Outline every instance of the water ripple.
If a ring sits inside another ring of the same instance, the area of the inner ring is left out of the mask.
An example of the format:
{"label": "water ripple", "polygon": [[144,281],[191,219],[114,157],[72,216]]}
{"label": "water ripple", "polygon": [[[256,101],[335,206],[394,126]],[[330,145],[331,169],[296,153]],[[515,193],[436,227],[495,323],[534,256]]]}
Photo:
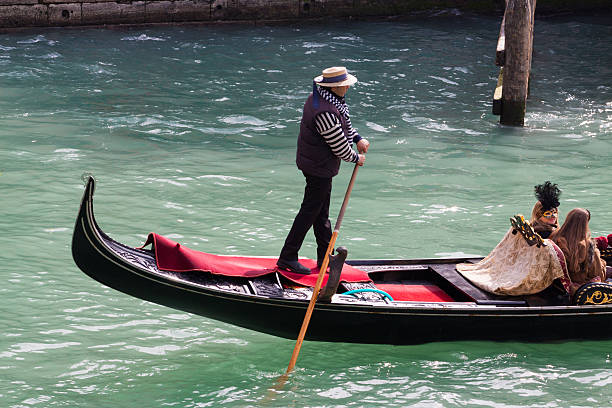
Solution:
{"label": "water ripple", "polygon": [[141,34],[137,36],[129,36],[121,38],[122,41],[166,41],[166,39],[158,37],[152,36],[150,36],[146,34]]}

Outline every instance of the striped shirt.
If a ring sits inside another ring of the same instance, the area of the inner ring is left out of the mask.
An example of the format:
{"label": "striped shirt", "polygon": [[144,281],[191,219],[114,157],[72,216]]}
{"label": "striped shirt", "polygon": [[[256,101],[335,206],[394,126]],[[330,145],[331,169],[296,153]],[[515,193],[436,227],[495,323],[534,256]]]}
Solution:
{"label": "striped shirt", "polygon": [[344,98],[339,98],[329,91],[319,86],[319,94],[325,99],[336,107],[345,117],[347,121],[348,135],[345,135],[341,125],[340,120],[335,113],[329,112],[321,112],[315,118],[315,123],[316,129],[330,147],[334,155],[344,161],[357,163],[358,159],[358,155],[351,147],[354,142],[358,142],[361,138],[357,131],[352,127],[349,116],[348,108],[344,101]]}

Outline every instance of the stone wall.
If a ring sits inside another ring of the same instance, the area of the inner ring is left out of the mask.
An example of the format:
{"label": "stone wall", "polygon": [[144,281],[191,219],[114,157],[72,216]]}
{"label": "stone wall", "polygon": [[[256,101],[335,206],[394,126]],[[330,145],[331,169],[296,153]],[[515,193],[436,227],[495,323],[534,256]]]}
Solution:
{"label": "stone wall", "polygon": [[[146,0],[142,1],[120,0],[0,0],[0,28],[5,29],[25,27],[104,25],[240,21],[246,22],[269,21],[281,21],[328,17],[357,17],[403,15],[419,11],[454,8],[471,11],[498,12],[503,11],[504,0]],[[560,1],[569,8],[604,5],[610,6],[610,0],[538,0],[538,9],[552,2],[557,9]]]}
{"label": "stone wall", "polygon": [[396,15],[425,9],[446,8],[480,8],[495,9],[502,0],[148,0],[142,1],[120,0],[0,0],[0,28],[46,26],[70,26],[202,22],[227,21],[261,21],[296,20],[308,18],[387,15]]}

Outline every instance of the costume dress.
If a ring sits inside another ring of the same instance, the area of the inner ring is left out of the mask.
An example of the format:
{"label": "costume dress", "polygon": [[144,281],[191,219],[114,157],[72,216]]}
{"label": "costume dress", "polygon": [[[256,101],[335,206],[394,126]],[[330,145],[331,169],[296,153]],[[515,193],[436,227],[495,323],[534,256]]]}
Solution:
{"label": "costume dress", "polygon": [[538,247],[534,245],[530,246],[520,233],[514,234],[511,227],[504,237],[486,258],[476,263],[457,264],[456,268],[462,275],[476,286],[493,294],[518,296],[538,293],[550,286],[556,279],[560,279],[565,289],[569,291],[570,283],[564,257],[560,248],[553,242],[547,239],[543,240],[544,245]]}

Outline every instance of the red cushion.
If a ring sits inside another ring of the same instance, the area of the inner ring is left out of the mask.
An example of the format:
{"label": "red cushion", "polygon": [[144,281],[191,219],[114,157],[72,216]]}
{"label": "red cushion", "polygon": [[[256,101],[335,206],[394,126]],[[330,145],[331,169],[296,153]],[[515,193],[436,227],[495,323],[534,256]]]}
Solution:
{"label": "red cushion", "polygon": [[[226,276],[250,278],[256,277],[271,273],[278,272],[288,279],[301,285],[314,287],[318,277],[319,270],[316,266],[316,261],[309,259],[299,259],[304,266],[311,268],[311,275],[304,275],[278,270],[276,266],[277,258],[230,256],[218,255],[197,251],[184,246],[170,239],[151,232],[144,246],[153,243],[155,251],[157,265],[160,270],[179,272],[196,271],[203,271]],[[341,274],[340,280],[347,282],[367,282],[371,280],[367,273],[351,266],[344,264]],[[322,285],[326,284],[329,275],[325,274]]]}
{"label": "red cushion", "polygon": [[378,289],[382,290],[391,295],[394,300],[401,301],[411,301],[434,302],[450,302],[454,301],[450,296],[436,285],[414,285],[392,284],[386,284],[376,283],[375,285]]}

